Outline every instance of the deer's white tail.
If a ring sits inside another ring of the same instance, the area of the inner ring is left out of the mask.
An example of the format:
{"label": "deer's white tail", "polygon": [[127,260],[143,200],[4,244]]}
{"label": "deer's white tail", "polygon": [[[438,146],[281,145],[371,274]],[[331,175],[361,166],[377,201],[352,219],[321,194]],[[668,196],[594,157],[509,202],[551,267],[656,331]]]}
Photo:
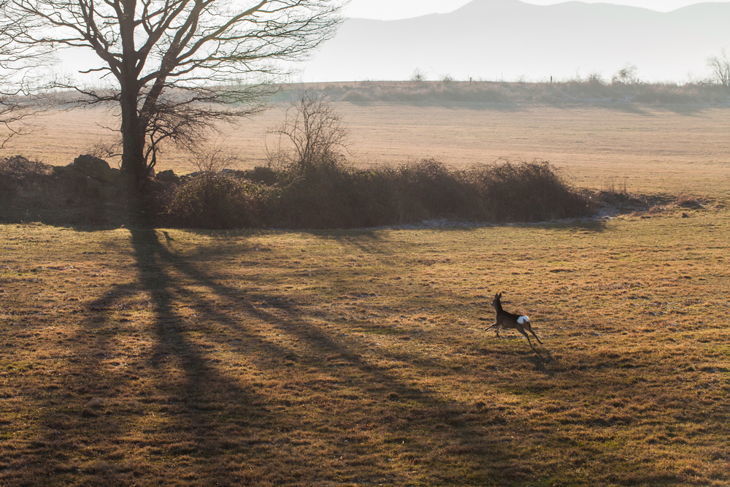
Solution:
{"label": "deer's white tail", "polygon": [[521,316],[517,319],[517,323],[521,325],[526,325],[524,324],[530,323],[530,321],[529,317],[525,316]]}

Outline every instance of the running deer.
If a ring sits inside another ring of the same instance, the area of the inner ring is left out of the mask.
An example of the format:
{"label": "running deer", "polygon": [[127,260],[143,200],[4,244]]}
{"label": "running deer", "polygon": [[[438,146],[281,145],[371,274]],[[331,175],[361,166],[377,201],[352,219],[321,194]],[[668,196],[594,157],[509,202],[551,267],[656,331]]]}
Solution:
{"label": "running deer", "polygon": [[497,337],[499,337],[499,329],[514,329],[526,337],[532,349],[535,349],[528,335],[525,330],[529,331],[537,340],[541,345],[542,342],[532,329],[529,317],[522,315],[518,315],[505,311],[502,306],[501,301],[502,293],[497,293],[492,303],[496,311],[496,322],[486,330],[489,330],[495,327]]}

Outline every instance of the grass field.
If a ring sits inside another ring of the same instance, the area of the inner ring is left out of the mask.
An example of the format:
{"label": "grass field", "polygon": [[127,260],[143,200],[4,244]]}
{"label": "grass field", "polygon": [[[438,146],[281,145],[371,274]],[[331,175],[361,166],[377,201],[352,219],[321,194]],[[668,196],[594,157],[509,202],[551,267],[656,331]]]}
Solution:
{"label": "grass field", "polygon": [[[176,230],[63,228],[36,224],[0,226],[0,485],[188,485],[317,486],[364,485],[413,486],[726,485],[730,484],[728,386],[730,359],[730,210],[728,112],[719,110],[688,116],[671,113],[644,115],[594,109],[508,112],[349,106],[342,111],[352,130],[354,161],[387,162],[432,155],[457,165],[502,156],[551,159],[583,186],[602,187],[617,175],[628,178],[629,190],[694,194],[713,200],[702,210],[669,209],[592,222],[462,228],[377,229],[342,232],[201,232]],[[501,340],[483,330],[492,323],[491,295],[504,290],[507,310],[528,313],[545,344],[536,355],[523,338],[506,331]],[[65,152],[49,127],[45,159],[69,159],[80,150]],[[235,143],[251,149],[251,162],[261,155],[253,123]]]}
{"label": "grass field", "polygon": [[[491,162],[499,158],[518,160],[545,159],[564,169],[567,176],[580,185],[597,188],[626,182],[630,191],[711,192],[730,196],[730,170],[727,156],[730,152],[730,109],[713,109],[687,114],[665,111],[630,112],[600,108],[563,109],[551,107],[535,107],[509,111],[383,105],[361,106],[339,102],[335,107],[350,132],[348,157],[355,165],[394,164],[432,157],[454,166]],[[103,126],[116,126],[117,122],[102,108],[52,113],[36,119],[34,132],[29,136],[16,139],[4,151],[6,155],[20,154],[54,164],[65,165],[100,141],[109,140],[110,132]],[[282,123],[286,106],[276,105],[270,110],[232,126],[222,126],[213,141],[240,158],[242,168],[265,164],[266,146],[274,147],[277,141],[266,133]],[[187,155],[171,150],[160,163],[159,169],[174,169],[179,172],[194,171]]]}

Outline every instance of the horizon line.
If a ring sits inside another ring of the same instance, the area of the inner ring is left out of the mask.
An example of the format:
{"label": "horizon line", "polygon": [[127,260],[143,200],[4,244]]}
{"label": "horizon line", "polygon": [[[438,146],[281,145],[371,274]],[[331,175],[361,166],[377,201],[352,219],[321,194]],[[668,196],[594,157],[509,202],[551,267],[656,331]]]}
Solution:
{"label": "horizon line", "polygon": [[[581,0],[566,0],[544,5],[532,3],[528,0],[499,0],[499,1],[525,5],[538,8],[549,8],[569,4],[594,5],[605,5],[647,11],[659,14],[671,14],[688,8],[692,8],[701,5],[726,4],[730,4],[730,0],[723,0],[701,1],[669,10],[657,10],[653,8],[606,1],[594,2],[589,2]],[[391,22],[415,19],[431,16],[448,15],[452,14],[482,0],[472,0],[465,4],[450,11],[446,12],[435,12],[411,16],[388,19],[360,16],[345,16],[345,20],[367,20],[385,22]]]}

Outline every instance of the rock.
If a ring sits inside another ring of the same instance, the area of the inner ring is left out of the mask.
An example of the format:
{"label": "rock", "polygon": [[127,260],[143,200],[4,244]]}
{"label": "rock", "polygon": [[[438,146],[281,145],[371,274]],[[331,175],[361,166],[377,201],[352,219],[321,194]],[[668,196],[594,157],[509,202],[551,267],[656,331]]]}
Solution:
{"label": "rock", "polygon": [[258,183],[269,185],[273,185],[279,180],[279,176],[275,170],[269,167],[265,167],[257,166],[250,170],[244,172],[244,177],[249,180]]}
{"label": "rock", "polygon": [[102,159],[89,155],[80,155],[68,166],[87,176],[98,179],[107,180],[112,177],[113,171],[107,162]]}
{"label": "rock", "polygon": [[176,184],[180,182],[180,177],[175,174],[173,170],[166,170],[158,173],[156,177],[158,181],[165,183],[171,183]]}
{"label": "rock", "polygon": [[247,178],[246,177],[247,173],[248,172],[239,170],[225,168],[227,169],[221,169],[220,174],[231,177],[237,179]]}

